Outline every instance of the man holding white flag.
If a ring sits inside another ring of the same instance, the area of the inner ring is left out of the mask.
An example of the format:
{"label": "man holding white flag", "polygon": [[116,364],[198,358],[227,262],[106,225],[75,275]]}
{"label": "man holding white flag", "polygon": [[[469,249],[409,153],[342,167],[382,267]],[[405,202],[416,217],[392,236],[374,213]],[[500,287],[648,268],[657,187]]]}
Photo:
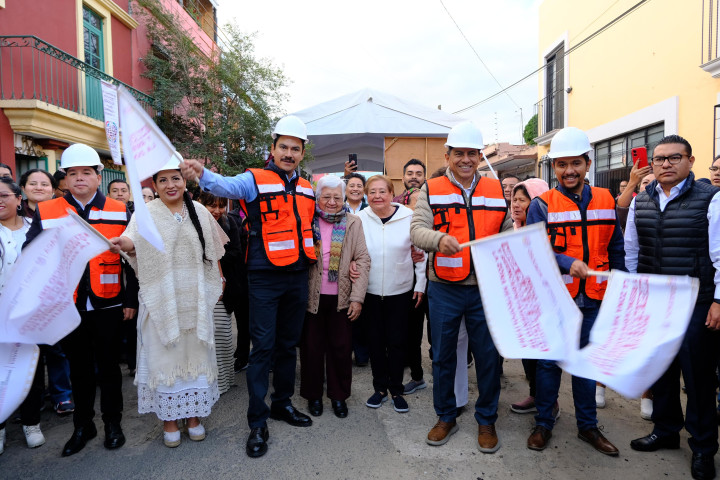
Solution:
{"label": "man holding white flag", "polygon": [[438,420],[427,436],[426,443],[437,446],[447,443],[451,435],[458,431],[456,398],[454,392],[459,327],[464,316],[469,340],[469,347],[474,355],[479,394],[475,406],[475,419],[478,424],[478,449],[484,453],[495,453],[501,446],[495,427],[500,389],[500,359],[489,330],[477,282],[477,276],[482,274],[481,267],[472,263],[470,248],[461,249],[460,244],[492,235],[513,228],[501,185],[497,179],[482,177],[477,171],[483,146],[482,132],[471,122],[464,122],[452,128],[445,145],[448,149],[445,157],[448,168],[444,176],[428,180],[421,190],[411,224],[411,237],[414,245],[431,253],[428,293],[433,349],[433,401]]}
{"label": "man holding white flag", "polygon": [[[628,269],[632,272],[691,276],[699,279],[700,285],[696,303],[680,350],[668,369],[652,387],[653,397],[653,433],[631,441],[631,448],[640,451],[655,451],[662,448],[679,449],[679,432],[684,426],[690,435],[688,442],[692,451],[691,474],[694,479],[710,479],[715,477],[714,456],[718,449],[715,395],[717,380],[715,373],[720,337],[717,331],[720,327],[720,199],[718,187],[696,181],[691,170],[694,160],[691,146],[687,140],[677,135],[669,135],[661,140],[653,151],[652,166],[656,180],[651,183],[633,200],[628,213],[625,238]],[[679,375],[682,371],[687,393],[687,407],[684,423],[680,398]]]}
{"label": "man holding white flag", "polygon": [[[615,213],[615,202],[609,190],[585,185],[583,180],[591,165],[589,153],[592,149],[586,134],[575,127],[565,127],[553,137],[549,154],[559,185],[535,198],[528,209],[527,224],[544,223],[561,273],[569,292],[583,315],[579,341],[580,349],[588,344],[591,331],[606,289],[607,277],[590,276],[591,270],[605,272],[611,269],[625,270],[623,238]],[[526,446],[533,450],[544,450],[551,436],[555,421],[553,408],[558,396],[562,371],[554,360],[538,360],[536,377],[536,424]],[[572,376],[572,387],[579,438],[589,443],[597,450],[606,455],[618,456],[618,449],[604,437],[597,427],[597,418],[594,380]]]}
{"label": "man holding white flag", "polygon": [[[137,308],[137,280],[131,268],[123,269],[118,253],[105,252],[90,260],[75,292],[75,305],[81,316],[80,325],[62,340],[61,344],[70,364],[72,388],[76,407],[73,418],[74,432],[62,451],[63,456],[73,455],[81,450],[89,440],[98,434],[93,422],[96,391],[98,384],[101,389],[101,407],[105,430],[105,447],[109,449],[119,448],[126,442],[120,424],[123,409],[122,382],[118,352],[121,321],[133,318]],[[24,248],[44,230],[59,225],[70,207],[108,239],[121,235],[130,219],[130,213],[122,202],[106,198],[98,188],[101,181],[100,171],[104,168],[96,151],[84,144],[73,144],[61,156],[61,167],[67,174],[66,179],[69,192],[63,197],[39,203]],[[128,277],[128,287],[126,291],[122,281],[123,273]]]}

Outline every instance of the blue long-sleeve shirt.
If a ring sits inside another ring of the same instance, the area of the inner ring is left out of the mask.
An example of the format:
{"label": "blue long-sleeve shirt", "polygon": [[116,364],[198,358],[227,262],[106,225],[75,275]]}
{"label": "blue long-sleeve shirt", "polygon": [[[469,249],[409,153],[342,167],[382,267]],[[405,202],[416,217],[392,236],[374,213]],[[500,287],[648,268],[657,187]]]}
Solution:
{"label": "blue long-sleeve shirt", "polygon": [[[220,197],[235,199],[242,199],[249,203],[256,199],[258,193],[252,173],[248,171],[233,177],[226,177],[213,172],[204,168],[204,172],[198,183],[202,189]],[[293,175],[287,179],[292,182],[297,173],[293,171]]]}
{"label": "blue long-sleeve shirt", "polygon": [[[625,257],[624,242],[621,228],[619,222],[616,217],[614,231],[607,248],[610,270],[615,269],[623,271],[627,271],[625,264]],[[526,218],[526,224],[531,224],[543,222],[546,226],[547,222],[547,204],[536,197],[529,206]],[[580,197],[559,185],[556,189],[575,203],[581,211],[586,212],[592,196],[592,189],[586,184]],[[562,274],[569,274],[570,268],[573,262],[578,259],[566,255],[561,253],[555,253],[556,259]]]}

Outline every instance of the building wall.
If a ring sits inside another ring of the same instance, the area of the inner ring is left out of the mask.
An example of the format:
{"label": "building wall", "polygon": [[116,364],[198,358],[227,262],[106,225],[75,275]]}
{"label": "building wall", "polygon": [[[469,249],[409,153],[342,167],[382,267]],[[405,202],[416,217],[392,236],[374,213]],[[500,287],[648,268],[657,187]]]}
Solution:
{"label": "building wall", "polygon": [[[9,2],[0,15],[0,31],[2,35],[35,35],[56,47],[76,57],[78,51],[75,31],[76,33],[75,0],[24,0],[20,2]],[[29,14],[29,12],[42,12],[42,14]]]}
{"label": "building wall", "polygon": [[[682,1],[682,8],[677,0],[652,0],[569,55],[567,59],[567,85],[573,89],[567,96],[568,125],[588,131],[592,143],[627,132],[631,127],[639,128],[665,120],[665,134],[679,133],[691,142],[696,159],[695,172],[701,177],[707,176],[713,152],[714,105],[719,104],[720,82],[701,69],[702,0]],[[545,0],[539,10],[539,61],[542,66],[545,62],[543,53],[552,48],[558,39],[567,38],[570,48],[635,4],[637,0],[622,0],[613,5],[611,0],[580,2],[573,0]],[[544,75],[539,75],[540,99],[544,96]],[[546,154],[550,145],[540,145],[539,156]]]}
{"label": "building wall", "polygon": [[402,180],[403,174],[403,167],[410,159],[415,158],[420,160],[425,164],[428,178],[436,170],[445,165],[445,149],[444,144],[447,138],[403,137],[385,137],[385,167],[386,173],[393,182],[396,195],[399,194],[405,190]]}

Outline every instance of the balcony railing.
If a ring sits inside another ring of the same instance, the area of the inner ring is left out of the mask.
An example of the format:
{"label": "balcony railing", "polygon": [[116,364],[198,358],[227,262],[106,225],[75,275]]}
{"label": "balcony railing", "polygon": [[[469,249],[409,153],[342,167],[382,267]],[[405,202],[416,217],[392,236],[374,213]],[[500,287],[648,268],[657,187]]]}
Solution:
{"label": "balcony railing", "polygon": [[534,114],[537,114],[538,122],[538,137],[541,137],[555,129],[564,128],[564,90],[558,90],[553,92],[535,104]]}
{"label": "balcony railing", "polygon": [[720,25],[720,1],[716,0],[703,0],[702,25],[701,65],[704,65],[718,58],[720,33],[719,29]]}
{"label": "balcony railing", "polygon": [[73,56],[34,36],[0,36],[0,100],[20,100],[35,99],[83,115],[102,121],[104,117],[100,79],[127,88],[150,115],[154,115],[156,104],[154,98],[110,76]]}

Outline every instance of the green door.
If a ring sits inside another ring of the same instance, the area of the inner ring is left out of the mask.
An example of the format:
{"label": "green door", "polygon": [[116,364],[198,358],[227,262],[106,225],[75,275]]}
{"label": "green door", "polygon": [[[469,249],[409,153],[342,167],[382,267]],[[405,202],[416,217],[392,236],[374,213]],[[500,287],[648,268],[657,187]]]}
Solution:
{"label": "green door", "polygon": [[[84,48],[85,62],[95,68],[104,72],[104,56],[102,22],[102,18],[86,7],[83,7],[83,20]],[[85,76],[86,94],[86,115],[99,120],[103,120],[103,109],[102,94],[100,80],[94,76],[92,71],[88,71]]]}

